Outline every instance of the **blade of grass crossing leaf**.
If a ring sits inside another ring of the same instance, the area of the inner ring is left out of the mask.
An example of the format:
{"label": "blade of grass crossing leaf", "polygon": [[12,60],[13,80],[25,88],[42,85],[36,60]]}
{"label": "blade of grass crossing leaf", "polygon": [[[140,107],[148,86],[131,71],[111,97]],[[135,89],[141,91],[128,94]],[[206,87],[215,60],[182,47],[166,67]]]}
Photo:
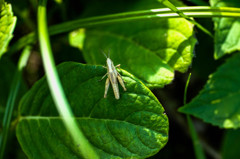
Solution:
{"label": "blade of grass crossing leaf", "polygon": [[[187,119],[188,123],[191,136],[194,148],[195,155],[197,159],[204,159],[206,158],[202,148],[202,144],[201,146],[200,141],[198,137],[197,133],[195,129],[192,121],[190,115],[187,115]],[[190,73],[187,80],[184,92],[184,106],[186,103],[186,99],[188,86],[190,81],[191,75],[191,73]]]}
{"label": "blade of grass crossing leaf", "polygon": [[16,98],[20,87],[22,72],[23,68],[26,66],[28,58],[30,54],[31,47],[27,46],[23,51],[20,58],[18,65],[18,69],[17,69],[13,79],[12,85],[10,91],[10,92],[6,106],[6,107],[3,119],[3,128],[2,133],[0,137],[0,159],[2,159],[4,155],[4,151],[6,146],[7,139],[8,137],[10,124],[12,116]]}
{"label": "blade of grass crossing leaf", "polygon": [[75,120],[66,97],[63,90],[60,80],[58,76],[53,58],[47,27],[46,16],[46,6],[47,0],[41,0],[39,1],[38,10],[38,29],[41,52],[41,53],[43,60],[44,68],[46,73],[47,83],[48,81],[50,91],[56,106],[59,113],[63,118],[63,121],[66,127],[69,131],[76,145],[80,145],[78,147],[84,158],[91,158],[98,159],[98,157],[94,151],[90,144],[81,131],[78,126]]}
{"label": "blade of grass crossing leaf", "polygon": [[213,37],[213,36],[210,31],[209,31],[200,24],[196,22],[196,21],[192,19],[188,16],[186,15],[181,11],[175,7],[172,3],[167,0],[157,0],[169,8],[173,11],[180,15],[182,17],[186,19],[195,25],[204,32],[210,36]]}
{"label": "blade of grass crossing leaf", "polygon": [[[175,18],[181,16],[177,14],[174,14],[171,12],[166,13],[166,8],[161,8],[163,9],[142,10],[144,11],[129,12],[114,14],[95,17],[74,20],[55,25],[49,27],[49,34],[51,35],[55,35],[68,32],[73,30],[75,29],[92,27],[96,27],[101,25],[105,25],[109,24],[116,23],[133,20],[143,20],[151,18]],[[214,8],[208,7],[204,6],[206,7],[181,7],[177,10],[179,10],[190,17],[208,18],[217,17],[240,17],[240,13],[239,8],[228,7],[226,8],[222,7]],[[18,51],[27,45],[32,44],[36,42],[37,37],[35,32],[32,32],[21,38],[9,48],[8,53],[8,55],[12,54]],[[121,15],[125,15],[124,17]]]}

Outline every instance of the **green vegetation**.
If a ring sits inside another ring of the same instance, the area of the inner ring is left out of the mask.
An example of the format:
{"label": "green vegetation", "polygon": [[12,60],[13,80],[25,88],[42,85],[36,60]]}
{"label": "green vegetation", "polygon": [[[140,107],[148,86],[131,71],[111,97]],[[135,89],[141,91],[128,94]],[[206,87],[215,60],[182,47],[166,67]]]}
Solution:
{"label": "green vegetation", "polygon": [[[56,1],[38,0],[6,1],[0,0],[0,142],[0,159],[8,158],[17,159],[51,159],[58,158],[75,159],[82,158],[87,159],[154,158],[195,158],[200,159],[213,158],[220,159],[239,158],[240,101],[240,5],[236,0],[183,0],[139,0],[127,1],[119,0],[113,1],[109,0],[99,1],[95,0],[85,1]],[[116,101],[112,88],[109,88],[107,98],[103,98],[105,87],[105,80],[100,80],[106,73],[106,58],[102,53],[105,52],[115,65],[121,64],[121,68],[117,68],[125,83],[126,91],[119,84],[120,99]]]}

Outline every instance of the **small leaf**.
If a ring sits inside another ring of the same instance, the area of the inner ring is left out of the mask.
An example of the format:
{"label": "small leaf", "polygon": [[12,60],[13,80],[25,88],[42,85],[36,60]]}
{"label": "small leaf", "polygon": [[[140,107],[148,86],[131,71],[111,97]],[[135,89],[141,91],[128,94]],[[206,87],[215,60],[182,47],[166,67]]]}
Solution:
{"label": "small leaf", "polygon": [[240,153],[239,149],[240,145],[240,131],[239,129],[237,130],[227,130],[227,131],[224,138],[223,142],[222,153],[222,157],[223,159],[227,159],[240,158]]}
{"label": "small leaf", "polygon": [[[157,87],[162,87],[172,81],[174,77],[174,71],[186,72],[192,61],[193,51],[196,41],[193,35],[193,24],[182,18],[175,18],[158,19],[151,19],[143,21],[128,21],[124,23],[113,24],[91,29],[87,29],[85,33],[85,38],[83,46],[83,52],[86,61],[91,64],[105,64],[105,57],[102,55],[101,50],[108,52],[110,49],[110,56],[117,64],[121,64],[121,67],[133,74],[144,82],[147,86],[152,88]],[[156,1],[141,2],[136,3],[136,8],[132,7],[132,10],[143,9],[152,9],[151,7],[159,8],[162,5]],[[82,33],[78,35],[82,37]]]}
{"label": "small leaf", "polygon": [[220,127],[225,128],[239,128],[240,126],[240,94],[240,53],[238,53],[231,57],[226,63],[219,67],[219,68],[215,73],[211,75],[207,83],[204,87],[202,91],[188,104],[180,108],[180,112],[190,114],[200,118],[207,122]]}
{"label": "small leaf", "polygon": [[[105,84],[105,80],[99,81],[106,72],[106,69],[101,66],[84,65],[77,63],[69,62],[61,64],[58,68],[59,75],[64,89],[79,126],[88,140],[93,146],[95,150],[103,159],[112,158],[145,158],[158,152],[166,143],[168,139],[168,118],[164,113],[164,109],[150,90],[134,77],[125,71],[120,70],[126,85],[127,91],[125,92],[120,87],[120,100],[115,100],[113,93],[112,88],[109,89],[107,98],[103,98]],[[78,145],[74,145],[67,130],[65,128],[57,112],[49,92],[47,83],[45,77],[33,86],[31,90],[22,98],[19,109],[20,111],[20,121],[17,127],[17,137],[24,151],[29,158],[39,159],[46,158],[82,158],[78,149]]]}
{"label": "small leaf", "polygon": [[85,29],[81,29],[83,28],[79,29],[70,33],[69,36],[69,41],[72,46],[75,47],[79,48],[81,50],[83,49],[83,45],[85,37]]}
{"label": "small leaf", "polygon": [[[240,49],[240,38],[239,40],[240,34],[240,18],[213,18],[215,29],[215,36],[214,41],[215,39],[215,46],[214,44],[215,49],[215,53],[214,54],[216,60],[226,54],[229,54],[235,51],[239,51]],[[233,0],[220,0],[222,1],[216,0],[210,0],[210,3],[212,7],[240,7],[240,5],[239,1]]]}
{"label": "small leaf", "polygon": [[12,33],[15,27],[16,22],[16,18],[17,17],[13,16],[12,9],[10,4],[4,3],[2,6],[0,14],[0,58],[6,50],[8,44],[12,38],[13,37]]}

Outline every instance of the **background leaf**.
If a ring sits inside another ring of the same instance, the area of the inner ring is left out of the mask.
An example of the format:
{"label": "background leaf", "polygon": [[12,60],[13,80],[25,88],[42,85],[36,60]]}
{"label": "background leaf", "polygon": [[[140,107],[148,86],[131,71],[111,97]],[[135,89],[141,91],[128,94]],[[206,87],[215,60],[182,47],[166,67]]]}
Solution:
{"label": "background leaf", "polygon": [[[193,51],[196,41],[196,40],[193,36],[193,25],[185,19],[179,18],[172,18],[168,19],[151,19],[144,21],[133,21],[111,25],[107,25],[100,27],[85,30],[85,38],[83,46],[83,51],[85,59],[88,63],[95,64],[105,64],[105,57],[102,55],[101,50],[107,52],[110,50],[110,56],[116,64],[121,64],[121,67],[130,72],[143,81],[147,86],[152,88],[157,87],[162,87],[172,81],[174,76],[174,71],[185,72],[192,61]],[[131,10],[151,9],[155,8],[164,7],[156,1],[137,1],[131,8]],[[175,4],[180,5],[179,1],[173,1]],[[82,44],[83,43],[79,43],[79,49]],[[82,36],[81,32],[78,36]],[[130,11],[125,9],[124,11]]]}
{"label": "background leaf", "polygon": [[240,106],[239,108],[240,100],[240,69],[240,53],[238,53],[231,57],[226,63],[219,67],[217,71],[211,75],[207,83],[204,87],[202,91],[188,104],[180,108],[180,112],[190,114],[200,118],[207,122],[220,127],[227,128],[240,128]]}
{"label": "background leaf", "polygon": [[[216,60],[226,54],[229,54],[235,51],[239,51],[240,49],[240,38],[239,40],[240,34],[240,18],[213,18],[215,29],[215,36],[214,41],[215,39],[215,46],[214,44],[215,49],[214,56]],[[240,7],[240,5],[239,1],[233,0],[220,0],[222,1],[216,0],[210,0],[210,2],[211,6],[216,7]]]}
{"label": "background leaf", "polygon": [[222,158],[225,159],[236,158],[240,158],[240,153],[239,149],[240,143],[239,138],[240,140],[240,131],[239,129],[237,130],[227,130],[227,131],[224,137],[222,151]]}
{"label": "background leaf", "polygon": [[12,33],[14,29],[16,22],[16,18],[17,17],[13,16],[12,9],[10,4],[4,3],[2,6],[0,14],[0,58],[6,50],[8,44],[12,38],[13,37]]}
{"label": "background leaf", "polygon": [[[101,158],[120,158],[125,157],[145,158],[158,152],[166,143],[168,139],[168,120],[163,108],[151,91],[138,80],[125,71],[120,71],[126,83],[127,90],[125,93],[121,87],[120,92],[121,96],[120,100],[115,100],[111,87],[105,100],[103,97],[105,81],[98,82],[107,70],[100,66],[83,65],[78,63],[69,62],[61,64],[58,68],[59,74],[66,94],[80,127]],[[77,149],[78,145],[74,145],[58,114],[51,98],[45,78],[43,78],[33,86],[33,87],[23,98],[19,107],[20,115],[20,121],[17,127],[17,137],[25,153],[31,158],[53,158],[59,155],[57,158],[80,158],[80,153]]]}

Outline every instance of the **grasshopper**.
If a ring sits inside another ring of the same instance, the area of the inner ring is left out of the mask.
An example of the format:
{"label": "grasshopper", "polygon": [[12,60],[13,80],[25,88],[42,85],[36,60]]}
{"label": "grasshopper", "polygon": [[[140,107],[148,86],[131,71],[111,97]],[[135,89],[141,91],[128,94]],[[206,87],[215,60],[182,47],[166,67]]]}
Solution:
{"label": "grasshopper", "polygon": [[108,76],[106,80],[105,87],[104,98],[106,98],[110,83],[111,83],[113,89],[114,95],[117,100],[120,98],[119,89],[117,79],[123,88],[125,92],[127,89],[125,87],[124,82],[121,76],[117,70],[116,71],[116,67],[119,68],[120,66],[120,64],[119,64],[115,66],[114,65],[112,60],[103,53],[107,60],[106,61],[106,65],[108,66],[104,66],[102,67],[107,68],[107,73],[103,76],[101,80],[105,78],[105,76]]}

